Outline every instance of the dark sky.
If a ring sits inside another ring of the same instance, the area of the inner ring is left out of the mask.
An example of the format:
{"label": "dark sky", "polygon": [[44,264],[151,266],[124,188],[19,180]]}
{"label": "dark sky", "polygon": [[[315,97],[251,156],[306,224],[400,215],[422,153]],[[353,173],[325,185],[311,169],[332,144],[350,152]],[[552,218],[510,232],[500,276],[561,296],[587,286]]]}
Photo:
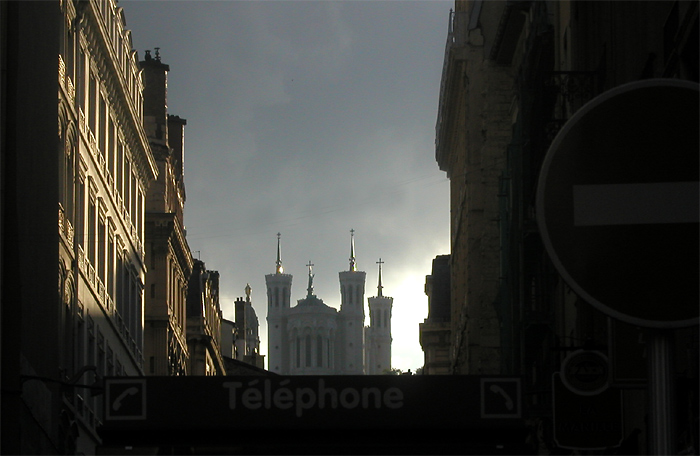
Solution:
{"label": "dark sky", "polygon": [[141,60],[146,49],[158,48],[163,63],[169,64],[168,113],[187,119],[185,169],[187,238],[194,256],[221,273],[221,304],[225,319],[233,319],[233,302],[251,284],[253,304],[259,318],[263,355],[267,352],[265,275],[275,271],[277,232],[282,233],[282,259],[285,271],[293,275],[292,304],[306,295],[308,261],[314,262],[314,292],[324,303],[337,308],[340,303],[338,273],[349,268],[350,229],[354,229],[358,269],[367,272],[366,297],[377,295],[377,261],[382,257],[384,294],[393,297],[393,367],[415,370],[424,363],[418,339],[418,325],[427,315],[427,298],[422,290],[434,256],[449,253],[449,183],[435,162],[435,131],[440,84],[451,0],[391,1],[166,1],[122,0],[126,21]]}

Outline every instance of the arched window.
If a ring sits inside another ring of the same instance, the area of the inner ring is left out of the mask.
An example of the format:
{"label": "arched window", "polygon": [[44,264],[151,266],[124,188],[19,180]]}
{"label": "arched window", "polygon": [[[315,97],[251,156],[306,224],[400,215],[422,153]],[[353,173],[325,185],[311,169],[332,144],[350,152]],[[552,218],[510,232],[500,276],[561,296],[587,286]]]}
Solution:
{"label": "arched window", "polygon": [[322,335],[317,335],[316,340],[316,347],[317,367],[323,367],[323,340],[321,336]]}
{"label": "arched window", "polygon": [[275,287],[275,298],[274,296],[275,302],[275,307],[279,307],[279,287]]}
{"label": "arched window", "polygon": [[307,334],[305,337],[305,366],[307,367],[311,367],[312,352],[311,351],[311,336]]}
{"label": "arched window", "polygon": [[327,341],[328,352],[327,353],[328,359],[327,366],[331,369],[335,368],[334,367],[335,334],[335,331],[332,329],[330,329]]}

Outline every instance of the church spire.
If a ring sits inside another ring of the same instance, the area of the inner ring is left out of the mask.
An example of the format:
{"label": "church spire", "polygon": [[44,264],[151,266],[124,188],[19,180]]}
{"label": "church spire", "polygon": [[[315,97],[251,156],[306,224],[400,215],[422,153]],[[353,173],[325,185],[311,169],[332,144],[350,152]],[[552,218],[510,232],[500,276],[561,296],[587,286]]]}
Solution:
{"label": "church spire", "polygon": [[276,269],[276,273],[278,274],[282,274],[284,270],[282,265],[281,256],[281,233],[277,232],[277,252]]}
{"label": "church spire", "polygon": [[377,263],[379,265],[378,286],[378,290],[377,294],[378,298],[383,296],[382,291],[383,288],[382,283],[382,278],[381,274],[382,270],[382,266],[383,262],[380,257]]}
{"label": "church spire", "polygon": [[355,272],[357,269],[355,257],[354,238],[354,234],[355,230],[351,229],[350,231],[351,235],[350,257],[349,259],[350,263],[349,271]]}

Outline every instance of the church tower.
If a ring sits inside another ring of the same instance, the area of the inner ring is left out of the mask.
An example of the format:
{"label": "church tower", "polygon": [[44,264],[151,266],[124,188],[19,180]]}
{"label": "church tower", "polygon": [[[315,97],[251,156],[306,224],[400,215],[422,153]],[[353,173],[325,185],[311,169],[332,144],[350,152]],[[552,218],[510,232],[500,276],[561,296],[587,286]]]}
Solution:
{"label": "church tower", "polygon": [[268,370],[280,374],[288,374],[289,358],[289,348],[286,342],[287,338],[287,320],[290,307],[290,299],[292,280],[292,275],[284,273],[281,258],[281,234],[277,232],[277,256],[275,273],[265,275],[268,300],[267,320],[268,334]]}
{"label": "church tower", "polygon": [[370,321],[370,326],[366,327],[365,354],[365,373],[369,375],[380,375],[391,369],[391,346],[392,342],[391,329],[391,318],[393,298],[383,295],[382,276],[382,263],[381,257],[377,263],[379,266],[379,272],[377,296],[368,298]]}
{"label": "church tower", "polygon": [[336,368],[340,374],[353,375],[363,375],[363,357],[364,307],[364,290],[366,273],[357,270],[354,241],[354,229],[351,229],[350,261],[349,270],[339,273],[341,293],[341,305],[339,313],[338,330],[340,338],[339,342],[336,346]]}

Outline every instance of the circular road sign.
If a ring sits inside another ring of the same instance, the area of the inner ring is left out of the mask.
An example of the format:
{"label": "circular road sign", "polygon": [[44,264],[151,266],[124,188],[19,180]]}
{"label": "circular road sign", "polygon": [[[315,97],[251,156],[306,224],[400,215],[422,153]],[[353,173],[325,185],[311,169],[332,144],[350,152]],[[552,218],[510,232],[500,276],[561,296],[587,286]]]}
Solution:
{"label": "circular road sign", "polygon": [[596,395],[608,389],[610,376],[609,365],[607,357],[602,353],[598,351],[586,350],[577,350],[565,358],[561,366],[561,379],[565,386],[571,391],[580,395]]}
{"label": "circular road sign", "polygon": [[536,200],[537,219],[544,244],[557,270],[572,289],[583,299],[610,316],[641,327],[676,328],[697,324],[699,315],[700,247],[699,241],[700,189],[698,182],[700,166],[700,93],[697,84],[680,80],[652,79],[619,86],[593,99],[573,115],[556,136],[544,160],[539,179]]}

